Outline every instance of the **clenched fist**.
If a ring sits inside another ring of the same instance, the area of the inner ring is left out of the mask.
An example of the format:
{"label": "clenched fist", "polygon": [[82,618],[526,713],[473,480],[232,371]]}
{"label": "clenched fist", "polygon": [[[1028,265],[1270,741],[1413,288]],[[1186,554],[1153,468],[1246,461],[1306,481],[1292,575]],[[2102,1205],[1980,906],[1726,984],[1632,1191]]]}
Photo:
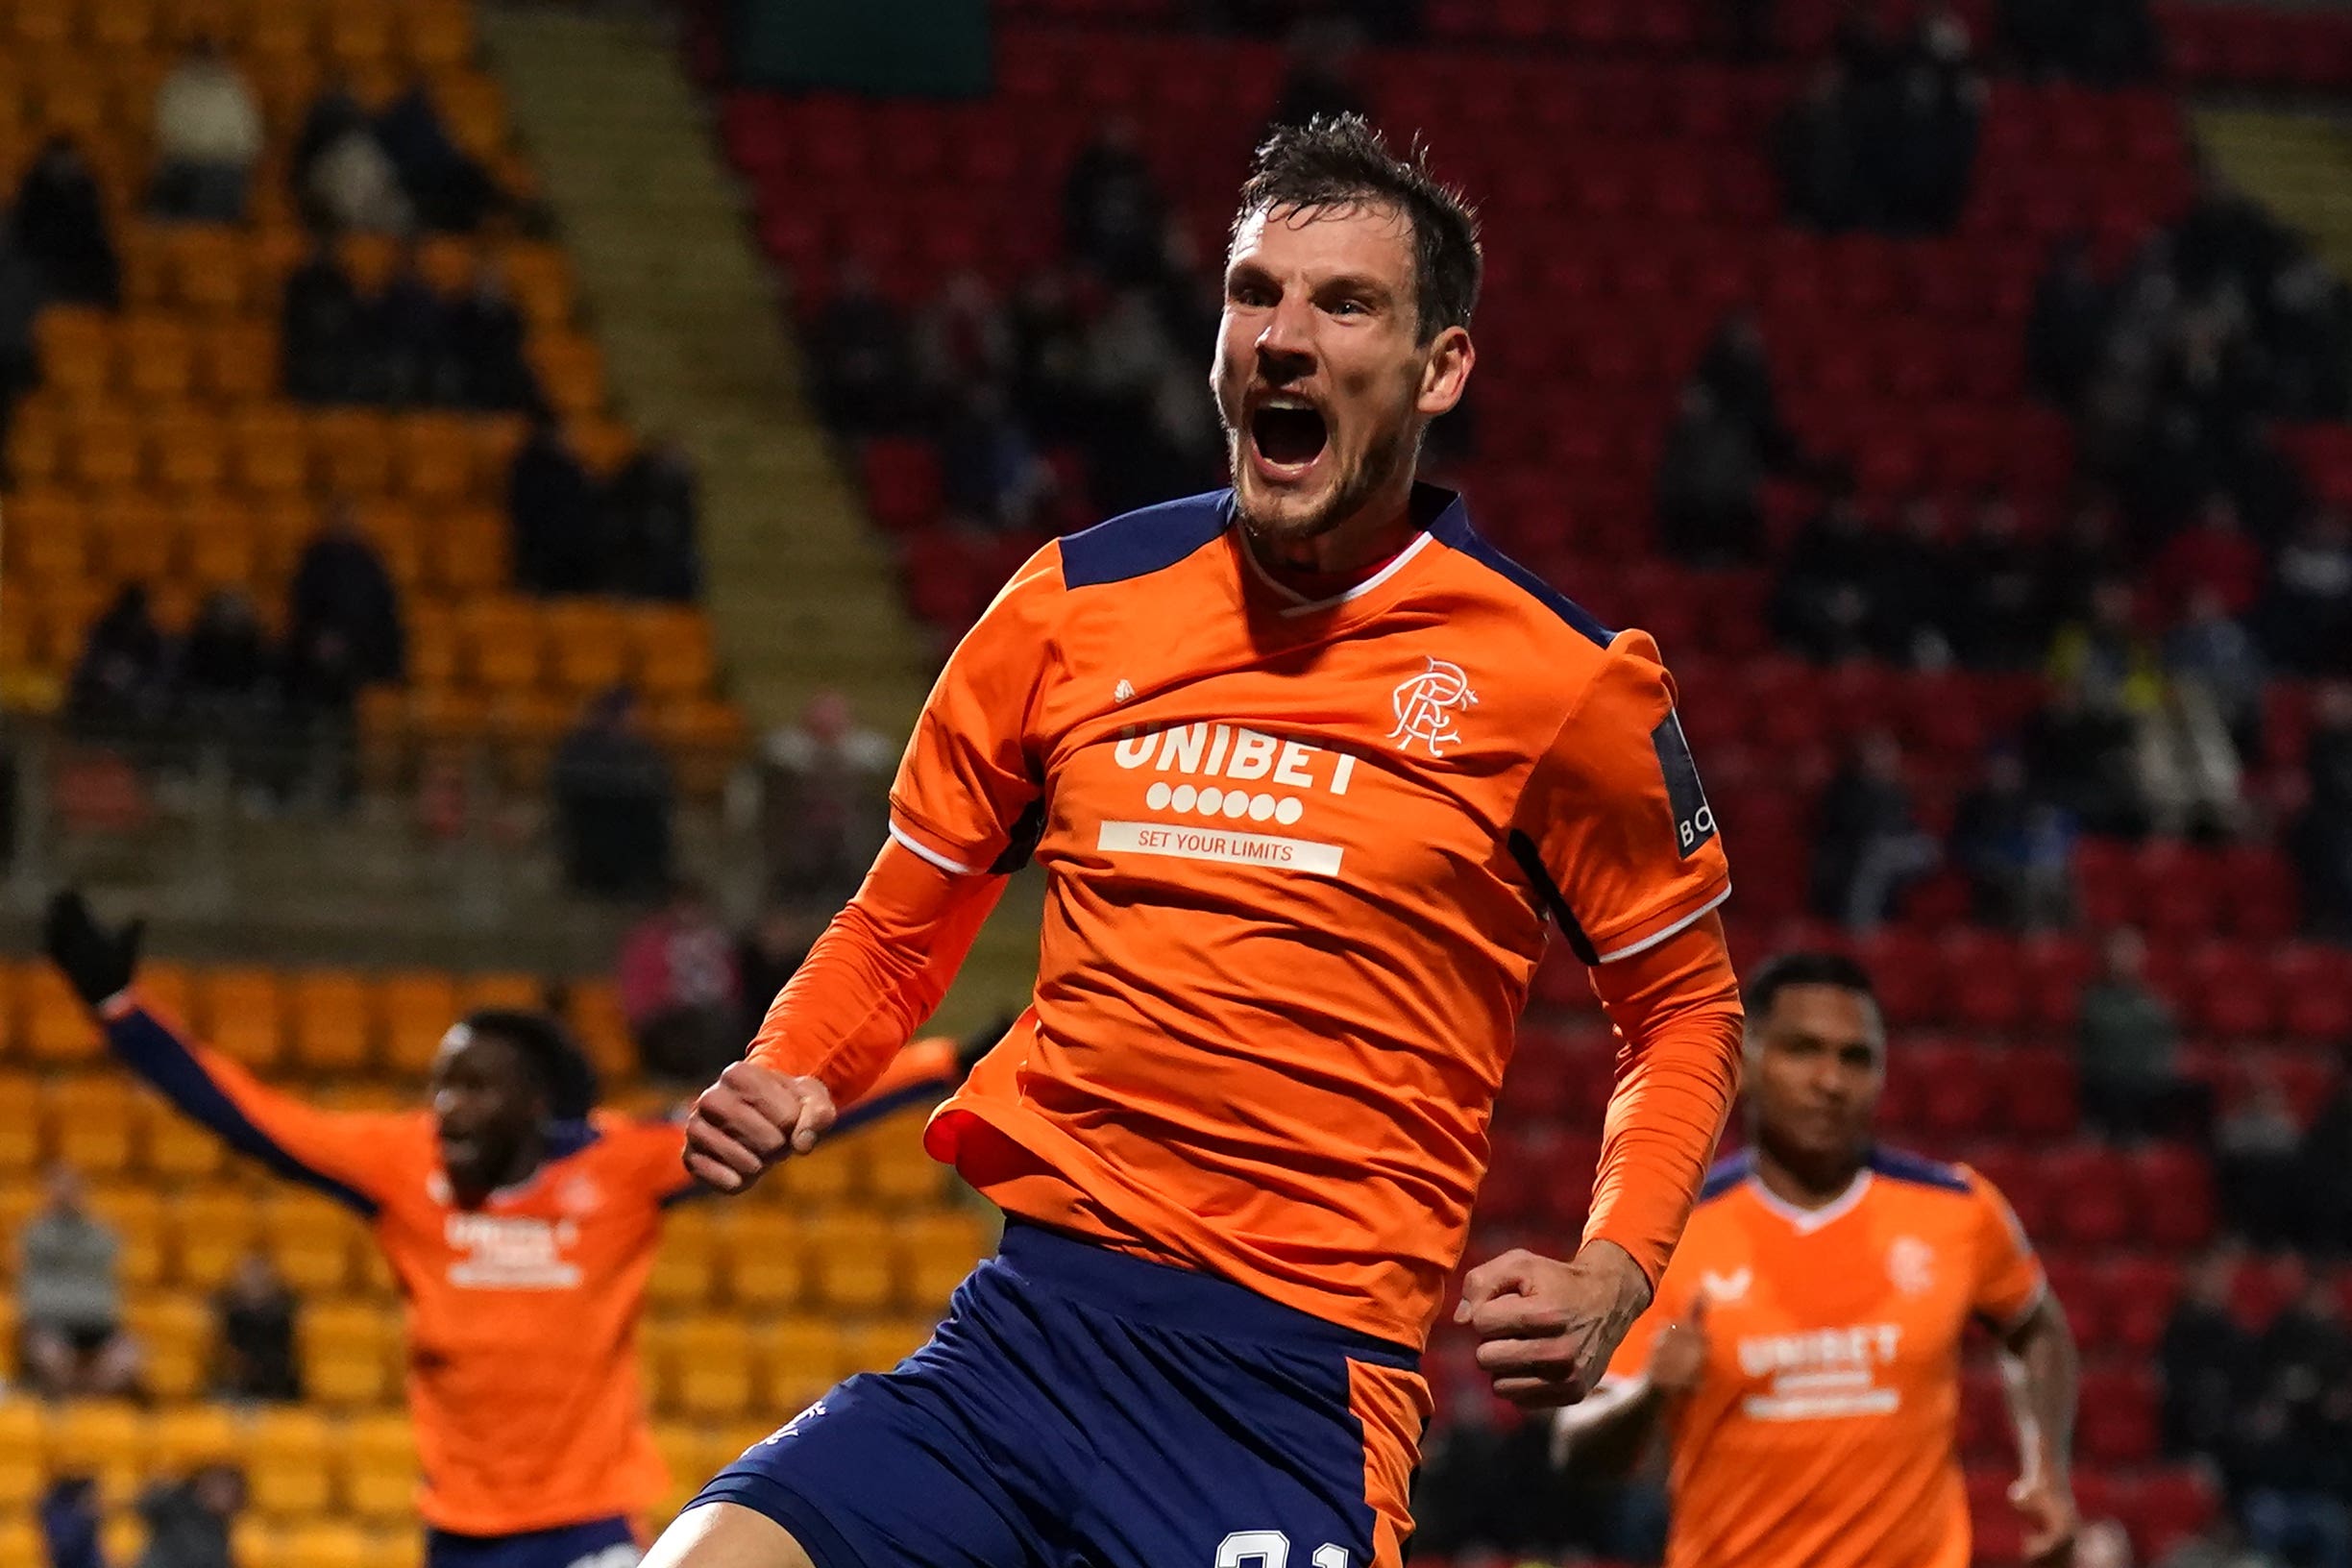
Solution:
{"label": "clenched fist", "polygon": [[792,1077],[745,1061],[730,1065],[697,1100],[686,1125],[685,1167],[698,1180],[723,1193],[740,1192],[750,1187],[767,1168],[793,1155],[809,1153],[837,1117],[831,1092],[814,1077]]}
{"label": "clenched fist", "polygon": [[1576,1404],[1597,1385],[1622,1339],[1652,1299],[1651,1283],[1627,1252],[1609,1241],[1594,1241],[1583,1247],[1574,1261],[1565,1262],[1520,1250],[1510,1251],[1471,1271],[1465,1279],[1456,1321],[1469,1325],[1481,1339],[1476,1358],[1500,1396],[1527,1409],[1545,1409]]}

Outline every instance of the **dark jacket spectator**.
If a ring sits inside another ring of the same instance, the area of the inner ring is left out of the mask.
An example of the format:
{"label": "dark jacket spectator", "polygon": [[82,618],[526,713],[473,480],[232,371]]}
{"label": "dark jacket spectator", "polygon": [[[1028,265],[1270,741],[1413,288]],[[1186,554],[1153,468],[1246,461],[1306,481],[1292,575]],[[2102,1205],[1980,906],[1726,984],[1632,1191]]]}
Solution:
{"label": "dark jacket spectator", "polygon": [[96,1480],[86,1476],[69,1475],[53,1480],[39,1497],[37,1509],[48,1568],[107,1568],[101,1538],[101,1517]]}
{"label": "dark jacket spectator", "polygon": [[556,422],[542,417],[512,458],[508,492],[517,586],[532,593],[558,594],[593,592],[600,586],[610,558],[602,533],[603,512],[595,483]]}
{"label": "dark jacket spectator", "polygon": [[67,713],[75,724],[103,732],[132,731],[159,718],[168,701],[166,645],[151,615],[147,591],[141,584],[126,585],[89,631],[68,686]]}
{"label": "dark jacket spectator", "polygon": [[309,257],[288,277],[282,303],[281,344],[283,381],[289,397],[311,404],[333,404],[353,400],[358,393],[358,375],[367,325],[359,293],[327,241],[320,240]]}
{"label": "dark jacket spectator", "polygon": [[506,411],[535,408],[540,402],[536,379],[525,355],[526,323],[509,291],[503,269],[494,256],[483,256],[468,291],[448,306],[447,331],[453,354],[457,400],[469,408]]}
{"label": "dark jacket spectator", "polygon": [[2072,821],[2063,809],[2029,794],[2023,759],[2014,750],[2004,747],[1988,756],[1983,780],[1959,802],[1950,840],[1950,859],[1969,876],[1976,918],[1985,923],[2019,929],[2055,927],[2068,921],[2072,909],[2071,862],[2076,834]]}
{"label": "dark jacket spectator", "polygon": [[1742,308],[1728,313],[1718,325],[1697,367],[1695,380],[1712,395],[1717,408],[1750,433],[1766,470],[1777,475],[1809,470],[1809,460],[1780,413],[1766,344],[1752,311]]}
{"label": "dark jacket spectator", "polygon": [[1850,493],[1832,493],[1820,512],[1800,530],[1782,566],[1767,613],[1780,640],[1819,662],[1832,662],[1863,654],[1875,616],[1872,600],[1874,541],[1866,516]]}
{"label": "dark jacket spectator", "polygon": [[23,178],[15,195],[12,230],[16,245],[40,268],[51,297],[64,302],[112,307],[120,301],[120,263],[107,226],[102,197],[88,164],[69,137],[52,135]]}
{"label": "dark jacket spectator", "polygon": [[772,1001],[800,968],[823,923],[821,919],[787,904],[773,904],[762,913],[738,949],[737,962],[743,1003],[738,1025],[739,1040],[747,1041],[757,1033]]}
{"label": "dark jacket spectator", "polygon": [[421,277],[413,246],[404,246],[395,269],[364,309],[362,395],[369,401],[401,406],[455,402],[459,376],[454,356],[450,306]]}
{"label": "dark jacket spectator", "polygon": [[2286,266],[2274,276],[2258,329],[2269,364],[2272,410],[2282,417],[2302,420],[2340,420],[2352,410],[2352,291],[2320,256],[2308,253]]}
{"label": "dark jacket spectator", "polygon": [[2155,28],[2146,0],[2001,0],[1999,12],[2001,37],[2020,64],[2030,72],[2067,76],[2097,86],[2113,87],[2146,79],[2157,70],[2159,52]]}
{"label": "dark jacket spectator", "polygon": [[1031,438],[1013,416],[1002,390],[985,382],[967,389],[940,438],[941,463],[946,503],[951,516],[971,526],[1017,532],[1031,527],[1053,487],[1054,476]]}
{"label": "dark jacket spectator", "polygon": [[1948,663],[1950,650],[1947,628],[1956,593],[1965,589],[1954,578],[1954,559],[1944,540],[1943,511],[1930,498],[1914,497],[1901,507],[1895,526],[1878,541],[1871,553],[1868,594],[1873,613],[1871,640],[1881,656],[1895,662],[1933,668]]}
{"label": "dark jacket spectator", "polygon": [[2302,1191],[2302,1244],[2308,1249],[2340,1262],[2352,1257],[2352,1077],[2342,1077],[2305,1133],[2298,1177]]}
{"label": "dark jacket spectator", "polygon": [[1742,420],[1722,406],[1707,387],[1695,381],[1683,389],[1678,418],[1667,436],[1657,468],[1656,503],[1663,545],[1675,555],[1696,564],[1718,564],[1752,559],[1759,550],[1762,526],[1759,493],[1765,471],[1757,438]]}
{"label": "dark jacket spectator", "polygon": [[2163,655],[2165,674],[2175,691],[2209,704],[2241,757],[2252,755],[2258,746],[2266,669],[2255,639],[2239,621],[2226,614],[2221,592],[2211,585],[2192,588],[2183,620],[2164,637]]}
{"label": "dark jacket spectator", "polygon": [[2103,946],[2103,973],[2082,992],[2078,1024],[2078,1052],[2083,1108],[2088,1117],[2111,1136],[2126,1138],[2177,1129],[2169,1111],[2177,1105],[2179,1028],[2171,1008],[2144,983],[2145,942],[2138,931],[2123,927],[2109,934]]}
{"label": "dark jacket spectator", "polygon": [[2166,1451],[2176,1457],[2219,1454],[2226,1446],[2257,1373],[2254,1342],[2230,1311],[2231,1279],[2242,1255],[2223,1249],[2204,1257],[2192,1269],[2157,1349],[2157,1362],[2163,1384],[2162,1422]]}
{"label": "dark jacket spectator", "polygon": [[870,860],[870,848],[887,829],[886,795],[896,749],[881,732],[858,723],[846,698],[837,692],[821,692],[809,701],[798,723],[779,727],[766,737],[761,749],[761,834],[770,887],[778,898],[807,906],[837,904],[855,891]]}
{"label": "dark jacket spectator", "polygon": [[45,282],[40,269],[16,242],[12,232],[0,228],[0,437],[4,435],[16,400],[37,383],[39,374],[34,326],[44,300]]}
{"label": "dark jacket spectator", "polygon": [[2145,809],[2134,767],[2132,721],[2125,715],[2090,701],[2080,677],[2055,680],[2048,699],[2023,725],[2021,746],[2031,793],[2064,810],[2089,833],[2136,833],[2144,823]]}
{"label": "dark jacket spectator", "polygon": [[673,821],[676,793],[669,761],[644,731],[634,693],[617,687],[595,699],[558,749],[551,766],[549,785],[556,805],[558,841],[568,883],[575,891],[606,897],[642,897],[657,894],[672,886]]}
{"label": "dark jacket spectator", "polygon": [[2266,1251],[2293,1245],[2298,1237],[2301,1204],[2299,1155],[2302,1136],[2285,1093],[2274,1076],[2258,1066],[2247,1091],[2216,1119],[2213,1137],[2216,1186],[2222,1221],[2230,1233]]}
{"label": "dark jacket spectator", "polygon": [[420,79],[383,110],[375,121],[376,137],[397,171],[400,184],[421,227],[437,232],[469,233],[477,229],[498,204],[501,192],[480,164],[456,144],[442,119],[426,83]]}
{"label": "dark jacket spectator", "polygon": [[330,638],[340,643],[356,685],[397,680],[404,668],[405,646],[397,590],[379,553],[358,527],[347,506],[331,508],[320,533],[306,546],[297,565],[289,591],[286,642],[289,656],[298,663],[317,655],[320,644]]}
{"label": "dark jacket spectator", "polygon": [[[2306,749],[2307,802],[2292,831],[2293,855],[2302,879],[2305,913],[2317,929],[2340,938],[2352,935],[2352,685],[2332,681],[2317,692]],[[2344,1218],[2352,1221],[2352,1187],[2345,1193]]]}
{"label": "dark jacket spectator", "polygon": [[1307,126],[1313,118],[1370,113],[1370,106],[1356,77],[1357,36],[1343,16],[1304,22],[1290,39],[1291,61],[1268,121],[1268,129]]}
{"label": "dark jacket spectator", "polygon": [[618,977],[623,1008],[632,1028],[642,1064],[650,1074],[677,1083],[703,1086],[739,1056],[750,1036],[738,1033],[744,999],[733,941],[705,893],[691,883],[674,887],[668,904],[640,920],[625,937],[619,957]]}
{"label": "dark jacket spectator", "polygon": [[2284,545],[2273,563],[2271,585],[2260,616],[2266,645],[2277,661],[2303,674],[2352,674],[2352,524],[2340,513],[2323,512],[2308,520]]}
{"label": "dark jacket spectator", "polygon": [[2086,241],[2072,236],[2057,246],[2036,288],[2027,326],[2027,369],[2035,389],[2054,402],[2070,407],[2077,401],[2098,362],[2107,329],[2109,306],[2106,292],[2093,270]]}
{"label": "dark jacket spectator", "polygon": [[185,1481],[154,1482],[138,1499],[137,1508],[147,1531],[147,1545],[135,1568],[235,1568],[232,1530],[247,1500],[243,1474],[228,1463],[204,1464]]}
{"label": "dark jacket spectator", "polygon": [[1063,184],[1062,203],[1065,241],[1073,257],[1096,269],[1115,285],[1152,282],[1165,266],[1162,239],[1165,222],[1165,203],[1141,151],[1135,120],[1120,114],[1106,121],[1074,159]]}
{"label": "dark jacket spectator", "polygon": [[1825,790],[1818,810],[1812,873],[1812,905],[1816,914],[1860,931],[1872,930],[1888,918],[1902,888],[1932,868],[1939,857],[1938,845],[1919,826],[1899,744],[1882,731],[1864,736]]}
{"label": "dark jacket spectator", "polygon": [[843,261],[833,288],[808,328],[810,394],[826,422],[848,436],[874,434],[895,429],[908,415],[907,388],[912,376],[913,355],[908,330],[896,309],[880,294],[869,270],[853,257]]}
{"label": "dark jacket spectator", "polygon": [[1774,152],[1785,204],[1792,215],[1819,230],[1834,233],[1850,230],[1861,223],[1867,208],[1852,79],[1847,65],[1834,60],[1819,66],[1804,93],[1792,102],[1776,128]]}
{"label": "dark jacket spectator", "polygon": [[694,470],[681,445],[674,438],[662,438],[642,449],[617,474],[605,492],[613,545],[612,587],[622,594],[652,600],[689,601],[700,596],[702,571],[698,539],[698,502]]}
{"label": "dark jacket spectator", "polygon": [[303,1397],[296,1350],[297,1300],[264,1256],[257,1253],[248,1255],[212,1300],[218,1354],[213,1382],[216,1393],[228,1399],[290,1403]]}
{"label": "dark jacket spectator", "polygon": [[2046,654],[2049,630],[2046,585],[2038,554],[2022,538],[2017,509],[2001,495],[1986,497],[1976,507],[1969,533],[1951,550],[1952,585],[1945,615],[1954,651],[1961,662],[1974,669],[2014,670],[2038,665]]}
{"label": "dark jacket spectator", "polygon": [[1095,411],[1087,388],[1088,333],[1075,298],[1077,290],[1066,269],[1045,268],[1022,280],[1007,310],[1013,339],[1012,394],[1023,422],[1048,445],[1079,438]]}
{"label": "dark jacket spectator", "polygon": [[210,223],[233,223],[243,217],[252,173],[264,148],[264,129],[259,108],[242,72],[212,39],[201,37],[160,84],[153,109],[157,168],[149,195],[150,210],[162,217]]}
{"label": "dark jacket spectator", "polygon": [[919,314],[914,331],[915,370],[927,407],[953,407],[957,400],[977,385],[995,383],[1011,373],[1014,343],[1009,316],[989,282],[976,272],[965,269],[949,276]]}
{"label": "dark jacket spectator", "polygon": [[314,167],[321,157],[353,132],[373,135],[367,112],[345,82],[337,80],[329,84],[310,104],[295,140],[288,167],[291,190],[299,201],[311,189]]}

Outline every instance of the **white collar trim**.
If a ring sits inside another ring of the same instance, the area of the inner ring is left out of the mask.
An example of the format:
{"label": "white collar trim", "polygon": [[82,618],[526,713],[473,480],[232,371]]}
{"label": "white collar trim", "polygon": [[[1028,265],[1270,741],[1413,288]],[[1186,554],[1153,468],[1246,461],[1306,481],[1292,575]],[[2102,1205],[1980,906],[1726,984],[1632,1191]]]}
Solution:
{"label": "white collar trim", "polygon": [[1258,559],[1246,536],[1237,534],[1237,544],[1250,569],[1260,581],[1290,603],[1279,613],[1286,617],[1306,615],[1340,605],[1371,592],[1391,578],[1432,541],[1433,535],[1424,529],[1384,567],[1371,576],[1335,596],[1311,601],[1293,589],[1275,578]]}
{"label": "white collar trim", "polygon": [[1856,1172],[1844,1192],[1827,1204],[1816,1209],[1808,1209],[1790,1203],[1771,1191],[1757,1175],[1750,1175],[1748,1184],[1759,1203],[1770,1212],[1782,1217],[1801,1235],[1814,1234],[1854,1210],[1867,1194],[1872,1185],[1873,1173],[1866,1167]]}

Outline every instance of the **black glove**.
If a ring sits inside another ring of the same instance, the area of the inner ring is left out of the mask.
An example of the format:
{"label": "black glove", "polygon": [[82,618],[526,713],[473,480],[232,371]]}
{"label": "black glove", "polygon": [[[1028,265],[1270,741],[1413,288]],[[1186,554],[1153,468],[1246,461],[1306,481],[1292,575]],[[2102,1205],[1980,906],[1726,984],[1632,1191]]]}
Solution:
{"label": "black glove", "polygon": [[112,930],[98,922],[79,890],[67,890],[52,896],[44,926],[44,948],[53,963],[86,1004],[94,1008],[128,988],[135,972],[145,922],[142,919]]}
{"label": "black glove", "polygon": [[974,1065],[999,1042],[1017,1020],[1018,1015],[1006,1012],[962,1039],[958,1043],[956,1062],[959,1079],[968,1074]]}

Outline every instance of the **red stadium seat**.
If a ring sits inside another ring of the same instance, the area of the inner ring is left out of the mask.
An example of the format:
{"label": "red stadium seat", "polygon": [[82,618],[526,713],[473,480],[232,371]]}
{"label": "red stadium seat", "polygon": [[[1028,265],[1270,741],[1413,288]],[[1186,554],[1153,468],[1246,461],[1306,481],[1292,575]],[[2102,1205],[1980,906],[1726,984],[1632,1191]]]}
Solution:
{"label": "red stadium seat", "polygon": [[2165,1251],[2180,1251],[2203,1245],[2211,1238],[2216,1222],[2210,1164],[2202,1152],[2184,1145],[2152,1145],[2133,1152],[2129,1161],[2133,1206],[2140,1219],[2139,1233],[2151,1245]]}
{"label": "red stadium seat", "polygon": [[2076,1440],[2078,1453],[2091,1464],[2119,1465],[2138,1464],[2153,1458],[2159,1450],[2158,1391],[2154,1372],[2144,1366],[2088,1368],[2082,1375]]}
{"label": "red stadium seat", "polygon": [[2110,1343],[2133,1357],[2144,1359],[2153,1354],[2180,1294],[2181,1269],[2175,1261],[2155,1257],[2122,1257],[2105,1260],[2097,1266],[2096,1288],[2102,1300],[2102,1318]]}
{"label": "red stadium seat", "polygon": [[2058,1233],[2070,1243],[2085,1247],[2114,1247],[2132,1232],[2136,1195],[2129,1183],[2130,1171],[2121,1155],[2103,1148],[2080,1145],[2049,1152],[2041,1158],[2042,1177],[2054,1192],[2054,1219]]}

